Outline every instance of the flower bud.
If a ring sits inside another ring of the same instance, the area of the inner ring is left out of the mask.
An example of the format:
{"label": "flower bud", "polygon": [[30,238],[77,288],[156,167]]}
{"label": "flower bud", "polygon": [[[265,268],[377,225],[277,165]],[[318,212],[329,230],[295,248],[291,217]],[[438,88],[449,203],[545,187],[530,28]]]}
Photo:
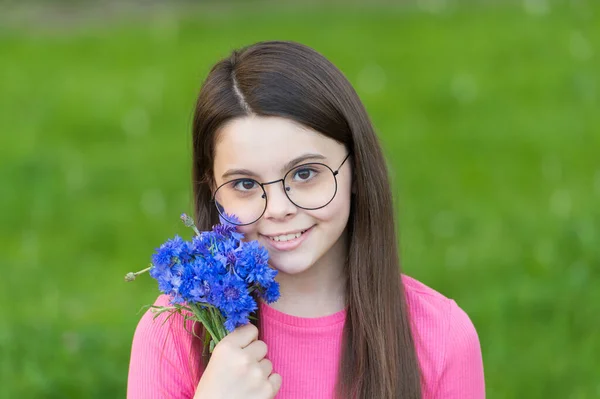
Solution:
{"label": "flower bud", "polygon": [[180,217],[181,219],[184,223],[186,227],[195,227],[195,225],[193,220],[191,217],[184,213],[182,213]]}

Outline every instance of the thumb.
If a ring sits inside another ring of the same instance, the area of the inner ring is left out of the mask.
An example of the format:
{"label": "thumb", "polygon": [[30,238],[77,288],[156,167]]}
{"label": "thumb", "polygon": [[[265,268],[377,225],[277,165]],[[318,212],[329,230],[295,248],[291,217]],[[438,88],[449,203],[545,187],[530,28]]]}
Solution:
{"label": "thumb", "polygon": [[268,377],[268,381],[272,384],[274,394],[276,395],[280,389],[282,381],[281,377],[279,374],[273,373]]}

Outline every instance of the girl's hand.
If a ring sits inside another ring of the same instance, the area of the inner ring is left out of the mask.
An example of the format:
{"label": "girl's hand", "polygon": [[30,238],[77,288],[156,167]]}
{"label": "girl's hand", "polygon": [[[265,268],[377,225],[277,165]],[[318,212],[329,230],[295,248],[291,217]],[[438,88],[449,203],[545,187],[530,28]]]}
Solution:
{"label": "girl's hand", "polygon": [[236,328],[215,346],[210,360],[202,376],[195,392],[194,399],[273,399],[281,387],[281,376],[272,372],[272,362],[264,358],[267,353],[267,345],[262,341],[258,340],[258,330],[252,323]]}

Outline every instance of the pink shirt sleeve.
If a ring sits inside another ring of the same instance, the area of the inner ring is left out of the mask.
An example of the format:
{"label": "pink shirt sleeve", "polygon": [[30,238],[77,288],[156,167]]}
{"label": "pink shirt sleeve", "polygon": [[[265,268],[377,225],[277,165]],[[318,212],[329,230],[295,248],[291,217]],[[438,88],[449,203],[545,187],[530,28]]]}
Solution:
{"label": "pink shirt sleeve", "polygon": [[[132,344],[127,387],[127,399],[160,399],[164,398],[177,399],[192,399],[200,376],[199,372],[201,368],[200,349],[194,347],[199,344],[200,340],[194,339],[190,332],[194,323],[188,319],[186,326],[188,331],[184,328],[183,317],[179,314],[175,314],[167,319],[168,311],[155,318],[153,313],[148,309],[139,322],[135,331]],[[169,305],[168,297],[160,295],[154,305],[163,306]]]}
{"label": "pink shirt sleeve", "polygon": [[434,399],[485,399],[485,388],[482,355],[478,336],[474,326],[468,316],[455,302],[451,301],[447,339],[445,350],[443,366]]}

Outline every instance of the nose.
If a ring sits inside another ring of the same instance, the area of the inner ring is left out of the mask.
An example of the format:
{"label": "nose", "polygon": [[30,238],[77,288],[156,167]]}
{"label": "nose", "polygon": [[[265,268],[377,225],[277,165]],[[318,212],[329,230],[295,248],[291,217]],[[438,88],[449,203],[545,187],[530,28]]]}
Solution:
{"label": "nose", "polygon": [[297,208],[288,198],[285,192],[285,188],[283,180],[277,182],[273,182],[272,184],[265,185],[265,191],[267,195],[267,207],[263,216],[265,219],[284,219],[297,212]]}

